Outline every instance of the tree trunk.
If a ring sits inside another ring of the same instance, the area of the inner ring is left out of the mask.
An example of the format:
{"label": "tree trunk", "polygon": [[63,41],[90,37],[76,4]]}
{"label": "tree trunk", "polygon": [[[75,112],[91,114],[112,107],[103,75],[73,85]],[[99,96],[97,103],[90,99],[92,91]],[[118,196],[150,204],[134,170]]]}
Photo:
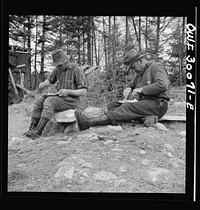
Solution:
{"label": "tree trunk", "polygon": [[[81,62],[82,60],[82,65],[85,65],[85,20],[81,23],[83,24],[82,35],[81,40],[82,38],[82,55]],[[81,49],[81,46],[80,47]]]}
{"label": "tree trunk", "polygon": [[36,16],[36,26],[35,24],[36,30],[35,45],[35,63],[34,61],[35,65],[35,77],[34,90],[36,89],[37,85],[37,42],[38,38],[37,37],[38,31],[37,20],[38,16]]}
{"label": "tree trunk", "polygon": [[115,76],[116,68],[116,56],[115,58],[116,51],[115,38],[115,34],[116,22],[116,18],[114,15],[113,20],[113,37],[112,41],[113,47],[113,73],[114,79],[116,75]]}
{"label": "tree trunk", "polygon": [[104,45],[105,59],[105,64],[106,70],[108,65],[107,62],[107,51],[106,47],[107,49],[106,40],[105,28],[105,24],[104,15],[103,18],[103,33]]}
{"label": "tree trunk", "polygon": [[100,36],[98,39],[98,51],[97,64],[99,67],[100,57],[100,43],[102,43],[101,40]]}
{"label": "tree trunk", "polygon": [[91,18],[92,17],[88,16],[88,20],[87,35],[87,55],[88,65],[91,65]]}
{"label": "tree trunk", "polygon": [[125,50],[127,48],[129,39],[128,32],[128,16],[126,16],[126,28],[125,41]]}
{"label": "tree trunk", "polygon": [[139,26],[138,33],[139,31],[138,40],[138,45],[139,53],[141,53],[141,18],[139,15]]}
{"label": "tree trunk", "polygon": [[90,19],[91,23],[91,64],[93,67],[94,55],[94,42],[93,29],[93,16],[91,16],[91,21]]}
{"label": "tree trunk", "polygon": [[92,18],[92,28],[93,42],[94,54],[95,60],[96,66],[98,62],[97,48],[96,39],[95,27],[94,22],[94,18]]}
{"label": "tree trunk", "polygon": [[137,31],[136,26],[134,19],[134,17],[132,17],[133,26],[135,31],[136,38],[139,45],[139,39]]}
{"label": "tree trunk", "polygon": [[83,62],[83,65],[85,65],[85,33],[83,28],[83,60],[82,58]]}
{"label": "tree trunk", "polygon": [[62,26],[63,16],[60,16],[60,21],[59,34],[59,48],[63,47],[62,46]]}
{"label": "tree trunk", "polygon": [[31,73],[31,53],[30,55],[31,49],[31,23],[30,16],[29,14],[27,18],[28,20],[28,43],[27,43],[29,55],[28,53],[28,69],[27,67],[28,71],[28,75],[29,89],[32,89]]}
{"label": "tree trunk", "polygon": [[78,47],[77,45],[78,49],[78,64],[81,65],[80,52],[80,33],[78,29]]}
{"label": "tree trunk", "polygon": [[[77,45],[78,51],[78,64],[81,65],[80,51],[80,32],[79,27],[77,32],[78,34],[77,35],[78,41]],[[79,20],[80,18],[80,16],[77,16],[78,20],[78,23],[81,21]]]}
{"label": "tree trunk", "polygon": [[24,50],[26,47],[26,39],[25,28],[26,28],[24,23],[23,28],[24,33],[23,38],[23,46]]}
{"label": "tree trunk", "polygon": [[158,61],[159,46],[160,32],[160,17],[157,17],[157,22],[156,37],[156,43],[155,56],[155,60]]}
{"label": "tree trunk", "polygon": [[182,86],[182,69],[183,63],[184,49],[185,43],[184,45],[185,35],[185,17],[183,17],[182,20],[182,38],[181,42],[180,57],[179,55],[180,59],[180,86]]}
{"label": "tree trunk", "polygon": [[44,58],[45,54],[44,56],[45,41],[45,33],[46,21],[46,17],[47,16],[43,15],[43,22],[42,33],[42,37],[43,41],[42,39],[41,54],[41,69],[40,71],[41,81],[44,81],[45,78],[44,73]]}
{"label": "tree trunk", "polygon": [[110,52],[111,46],[111,16],[109,16],[109,24],[108,39],[108,67],[110,70],[111,58]]}
{"label": "tree trunk", "polygon": [[145,35],[145,50],[147,53],[148,45],[148,37],[147,39],[148,33],[148,16],[146,16],[146,22]]}
{"label": "tree trunk", "polygon": [[97,66],[98,64],[98,58],[97,49],[96,36],[94,28],[93,29],[93,35],[94,39],[93,37],[94,42],[93,46],[94,45],[95,56],[95,61]]}

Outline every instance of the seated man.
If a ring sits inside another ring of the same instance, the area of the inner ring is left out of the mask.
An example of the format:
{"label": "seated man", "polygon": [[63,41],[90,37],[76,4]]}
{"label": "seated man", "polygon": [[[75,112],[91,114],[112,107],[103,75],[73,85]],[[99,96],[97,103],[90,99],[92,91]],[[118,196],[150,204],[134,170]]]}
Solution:
{"label": "seated man", "polygon": [[42,96],[38,97],[35,101],[31,118],[31,124],[28,132],[24,133],[26,137],[34,139],[38,138],[41,134],[43,129],[47,123],[51,118],[54,112],[64,111],[69,109],[73,109],[77,108],[80,100],[80,96],[86,95],[87,91],[87,84],[86,77],[83,71],[77,66],[69,61],[71,56],[65,54],[63,50],[59,49],[52,53],[53,65],[56,67],[51,74],[49,78],[39,85],[39,89],[50,86],[52,84],[56,83],[57,90],[58,96],[47,96],[49,97]]}
{"label": "seated man", "polygon": [[133,120],[143,120],[145,126],[151,126],[156,123],[157,123],[158,119],[165,115],[167,111],[168,107],[169,95],[169,86],[168,75],[166,70],[162,64],[154,61],[148,62],[144,57],[144,55],[140,55],[136,50],[132,49],[125,55],[123,63],[129,67],[127,68],[135,71],[136,75],[127,87],[123,92],[123,96],[126,98],[131,93],[132,97],[139,96],[138,102],[132,103],[126,102],[128,103],[111,102],[108,106],[108,111],[104,114],[98,117],[92,118],[88,118],[82,114],[82,110],[79,109],[75,111],[75,115],[78,124],[79,130],[83,130],[87,129],[92,126],[105,125],[109,124],[114,125],[121,123],[129,122]]}

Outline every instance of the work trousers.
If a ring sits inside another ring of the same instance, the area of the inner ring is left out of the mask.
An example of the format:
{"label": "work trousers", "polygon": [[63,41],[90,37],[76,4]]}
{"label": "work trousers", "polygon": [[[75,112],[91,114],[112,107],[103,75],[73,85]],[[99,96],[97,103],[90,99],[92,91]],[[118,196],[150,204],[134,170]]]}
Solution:
{"label": "work trousers", "polygon": [[64,98],[57,96],[51,96],[47,97],[41,96],[34,101],[33,113],[32,111],[32,117],[38,118],[43,117],[48,118],[46,119],[51,119],[51,118],[54,113],[55,112],[59,112],[71,109],[75,109],[78,105],[78,101],[67,100],[67,98],[64,99]]}
{"label": "work trousers", "polygon": [[128,103],[130,102],[125,103],[121,103],[117,101],[115,101],[111,102],[108,106],[108,111],[104,113],[107,115],[110,120],[112,125],[116,125],[119,123],[129,122],[132,120],[138,120],[144,117],[154,115],[158,116],[158,119],[165,115],[167,111],[168,107],[168,105],[167,101],[160,99],[153,99],[149,98],[147,99],[143,99],[137,102],[133,103]]}

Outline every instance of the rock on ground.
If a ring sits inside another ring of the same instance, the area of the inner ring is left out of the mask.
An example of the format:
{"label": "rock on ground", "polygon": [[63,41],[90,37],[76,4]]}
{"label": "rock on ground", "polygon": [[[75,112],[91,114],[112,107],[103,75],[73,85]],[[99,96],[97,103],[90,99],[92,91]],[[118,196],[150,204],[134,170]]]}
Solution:
{"label": "rock on ground", "polygon": [[159,168],[155,167],[156,168],[152,168],[149,172],[148,170],[148,175],[151,181],[154,182],[159,181],[160,179],[160,181],[164,179],[164,180],[167,179],[167,181],[170,177],[170,171],[167,169],[163,168]]}
{"label": "rock on ground", "polygon": [[185,137],[186,135],[186,131],[182,131],[178,133],[180,136]]}
{"label": "rock on ground", "polygon": [[100,171],[94,174],[94,179],[96,180],[105,181],[118,179],[118,177],[114,174],[110,172],[104,171]]}
{"label": "rock on ground", "polygon": [[123,130],[122,126],[118,125],[117,126],[107,125],[108,126],[95,127],[91,127],[90,130],[93,130],[91,129],[96,130],[94,131],[101,133],[106,134],[110,133],[109,134],[118,132],[122,132]]}
{"label": "rock on ground", "polygon": [[158,122],[159,123],[157,123],[153,126],[159,130],[164,131],[168,131],[168,130],[163,124]]}
{"label": "rock on ground", "polygon": [[145,150],[140,150],[140,152],[139,153],[143,155],[146,154]]}
{"label": "rock on ground", "polygon": [[118,179],[120,180],[115,180],[114,182],[114,186],[117,187],[121,185],[126,183],[127,181],[124,179]]}
{"label": "rock on ground", "polygon": [[147,159],[142,159],[141,161],[141,165],[146,166],[149,164],[149,160]]}
{"label": "rock on ground", "polygon": [[104,145],[109,145],[113,143],[115,141],[111,140],[108,140],[104,142]]}
{"label": "rock on ground", "polygon": [[62,178],[67,179],[72,179],[75,169],[75,167],[68,163],[66,163],[62,165],[58,170],[55,175],[55,178],[60,178],[64,179]]}
{"label": "rock on ground", "polygon": [[164,147],[170,152],[174,152],[175,150],[174,149],[170,144],[166,143],[165,145],[164,143]]}

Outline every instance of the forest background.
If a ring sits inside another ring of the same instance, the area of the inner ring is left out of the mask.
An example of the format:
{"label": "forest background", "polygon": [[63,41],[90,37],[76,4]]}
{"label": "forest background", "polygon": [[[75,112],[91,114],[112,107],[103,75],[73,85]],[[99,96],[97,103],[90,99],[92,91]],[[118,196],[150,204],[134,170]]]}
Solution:
{"label": "forest background", "polygon": [[46,78],[53,69],[51,54],[56,49],[62,48],[66,53],[71,55],[71,60],[84,69],[87,65],[91,66],[98,66],[98,76],[90,86],[87,96],[84,100],[86,106],[91,105],[104,105],[109,101],[115,98],[120,98],[124,87],[134,76],[134,72],[128,72],[123,64],[123,57],[129,50],[133,48],[146,55],[146,60],[154,60],[164,64],[168,72],[171,86],[176,86],[184,87],[186,80],[185,72],[186,62],[186,17],[138,16],[71,16],[33,15],[9,15],[9,41],[10,49],[16,46],[16,51],[19,46],[21,50],[29,52],[26,77],[28,82],[27,89],[34,90],[38,88],[38,84]]}

